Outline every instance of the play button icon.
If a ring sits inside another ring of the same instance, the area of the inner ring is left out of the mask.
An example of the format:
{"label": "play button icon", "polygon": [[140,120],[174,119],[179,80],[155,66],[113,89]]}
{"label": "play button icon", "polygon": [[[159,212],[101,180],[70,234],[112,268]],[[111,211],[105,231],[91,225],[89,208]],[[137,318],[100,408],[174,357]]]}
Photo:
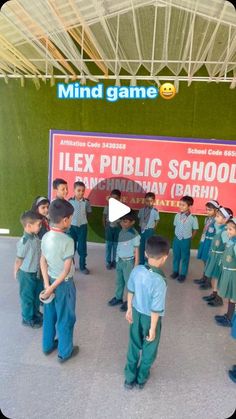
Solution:
{"label": "play button icon", "polygon": [[109,222],[113,222],[119,219],[130,212],[131,211],[130,207],[111,197],[108,202],[108,214]]}

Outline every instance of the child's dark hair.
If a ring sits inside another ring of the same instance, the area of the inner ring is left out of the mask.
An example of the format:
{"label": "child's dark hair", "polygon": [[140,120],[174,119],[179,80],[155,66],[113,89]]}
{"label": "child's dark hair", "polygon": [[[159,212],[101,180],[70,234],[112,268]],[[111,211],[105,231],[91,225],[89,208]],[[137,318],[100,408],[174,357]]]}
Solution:
{"label": "child's dark hair", "polygon": [[188,195],[184,196],[179,200],[185,202],[188,206],[192,206],[194,203],[194,199],[190,196],[186,196]]}
{"label": "child's dark hair", "polygon": [[50,221],[54,224],[58,224],[64,218],[68,218],[73,214],[74,210],[73,206],[67,201],[62,199],[54,199],[56,200],[52,201],[49,207],[49,215]]}
{"label": "child's dark hair", "polygon": [[216,210],[220,208],[220,206],[219,202],[215,200],[210,200],[212,201],[209,201],[206,203],[206,207],[212,209]]}
{"label": "child's dark hair", "polygon": [[232,218],[233,216],[233,211],[229,208],[221,206],[220,206],[218,210],[218,213],[219,211],[221,215],[228,220]]}
{"label": "child's dark hair", "polygon": [[43,205],[50,204],[50,202],[48,198],[41,196],[37,196],[33,202],[31,209],[32,211],[37,212],[39,206]]}
{"label": "child's dark hair", "polygon": [[37,221],[42,219],[43,218],[42,215],[39,214],[34,211],[30,210],[28,210],[23,213],[20,218],[20,221],[23,227],[24,227],[28,224],[33,224]]}
{"label": "child's dark hair", "polygon": [[145,198],[150,198],[154,200],[155,200],[155,194],[151,192],[149,192],[145,194]]}
{"label": "child's dark hair", "polygon": [[67,185],[67,181],[63,180],[65,179],[59,178],[57,178],[53,180],[53,189],[57,189],[59,185],[64,184],[62,185]]}
{"label": "child's dark hair", "polygon": [[81,181],[76,181],[74,184],[74,189],[77,187],[83,187],[85,189],[86,188],[84,183]]}
{"label": "child's dark hair", "polygon": [[163,237],[159,236],[152,236],[147,239],[145,249],[148,258],[151,258],[158,259],[169,254],[170,246],[168,240]]}
{"label": "child's dark hair", "polygon": [[121,195],[121,191],[117,189],[113,189],[110,194],[111,195],[115,195],[119,197],[120,199]]}
{"label": "child's dark hair", "polygon": [[125,219],[132,221],[136,221],[136,215],[134,211],[132,209],[129,213],[120,218],[120,220],[127,220]]}

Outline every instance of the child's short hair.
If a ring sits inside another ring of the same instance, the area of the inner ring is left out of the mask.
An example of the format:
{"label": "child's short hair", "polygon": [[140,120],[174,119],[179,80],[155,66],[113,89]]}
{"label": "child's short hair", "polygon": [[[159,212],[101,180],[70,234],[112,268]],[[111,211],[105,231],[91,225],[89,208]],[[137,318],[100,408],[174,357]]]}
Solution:
{"label": "child's short hair", "polygon": [[220,212],[222,216],[228,220],[233,217],[233,211],[229,208],[225,208],[227,207],[220,206],[218,210],[218,212]]}
{"label": "child's short hair", "polygon": [[67,185],[67,181],[63,180],[65,179],[59,178],[57,178],[53,180],[53,189],[57,189],[60,184],[62,184]]}
{"label": "child's short hair", "polygon": [[155,200],[155,194],[151,192],[149,192],[145,194],[145,198],[150,198],[154,200]]}
{"label": "child's short hair", "polygon": [[150,258],[158,259],[163,256],[165,256],[169,254],[170,246],[168,240],[163,237],[159,236],[152,236],[147,239],[145,249],[147,257]]}
{"label": "child's short hair", "polygon": [[134,211],[132,209],[129,213],[120,218],[120,220],[123,220],[136,221],[136,216]]}
{"label": "child's short hair", "polygon": [[42,205],[50,204],[50,202],[48,198],[46,197],[41,196],[37,196],[33,202],[31,209],[33,211],[37,211],[38,207]]}
{"label": "child's short hair", "polygon": [[110,194],[111,195],[115,195],[119,197],[120,199],[121,195],[121,191],[117,189],[113,189]]}
{"label": "child's short hair", "polygon": [[30,210],[28,210],[23,213],[20,218],[20,221],[23,227],[26,227],[27,224],[33,224],[37,221],[42,219],[43,218],[42,215],[39,214],[34,211]]}
{"label": "child's short hair", "polygon": [[215,209],[215,210],[220,208],[220,206],[219,202],[215,200],[210,200],[212,201],[208,201],[206,204],[206,207],[211,209]]}
{"label": "child's short hair", "polygon": [[83,187],[85,190],[85,184],[81,181],[78,181],[74,182],[74,189],[77,187]]}
{"label": "child's short hair", "polygon": [[179,200],[184,202],[189,206],[193,206],[194,202],[194,199],[190,196],[186,196],[188,195],[184,196]]}
{"label": "child's short hair", "polygon": [[74,210],[73,206],[67,201],[62,199],[56,199],[51,202],[51,203],[49,207],[49,217],[51,222],[55,224],[58,224],[64,218],[68,218],[73,214]]}

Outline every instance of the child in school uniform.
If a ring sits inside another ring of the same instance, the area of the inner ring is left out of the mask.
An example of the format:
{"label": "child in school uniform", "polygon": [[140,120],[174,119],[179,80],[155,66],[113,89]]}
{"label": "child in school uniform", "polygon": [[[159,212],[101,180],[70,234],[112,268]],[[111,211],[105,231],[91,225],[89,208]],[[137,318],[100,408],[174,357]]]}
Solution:
{"label": "child in school uniform", "polygon": [[218,325],[226,327],[232,327],[232,319],[235,311],[236,291],[236,217],[230,219],[226,224],[228,240],[224,251],[222,256],[221,265],[221,274],[217,284],[218,290],[219,295],[223,298],[228,299],[228,308],[227,313],[222,316],[216,314],[215,319]]}
{"label": "child in school uniform", "polygon": [[[58,348],[58,360],[62,363],[78,354],[79,349],[78,346],[73,346],[73,332],[76,319],[75,313],[76,297],[76,291],[73,279],[74,269],[73,259],[74,255],[74,243],[72,238],[64,232],[70,227],[71,220],[74,210],[73,206],[67,201],[63,199],[57,199],[52,201],[49,208],[49,214],[51,225],[51,230],[42,237],[42,254],[40,264],[44,280],[45,291],[42,298],[47,299],[54,293],[55,297],[51,302],[44,305],[43,334],[43,351],[46,355]],[[55,339],[57,333],[58,339]]]}
{"label": "child in school uniform", "polygon": [[68,186],[67,181],[61,178],[57,178],[53,180],[53,187],[55,198],[53,199],[66,199],[66,198],[68,194]]}
{"label": "child in school uniform", "polygon": [[132,389],[136,384],[141,390],[150,376],[150,369],[156,358],[161,334],[161,320],[164,315],[166,291],[167,288],[166,281],[162,268],[165,263],[169,253],[169,245],[165,238],[158,236],[153,236],[148,239],[146,243],[146,255],[148,259],[148,263],[144,266],[140,265],[134,268],[130,275],[128,283],[128,308],[126,314],[126,319],[130,324],[129,343],[127,357],[127,362],[125,368],[125,388]]}
{"label": "child in school uniform", "polygon": [[50,230],[49,222],[48,217],[48,213],[50,202],[48,198],[41,196],[37,196],[39,197],[36,197],[32,205],[31,210],[41,215],[42,217],[42,223],[38,236],[40,239],[41,240],[44,234]]}
{"label": "child in school uniform", "polygon": [[[41,240],[44,235],[45,234],[50,230],[48,217],[48,213],[50,202],[47,197],[39,196],[37,197],[36,197],[33,203],[31,208],[35,213],[40,214],[42,218],[42,222],[41,227],[38,233],[38,236],[40,240]],[[44,289],[43,280],[42,276],[40,271],[39,276],[38,285],[39,289],[38,292],[40,295],[40,292]],[[39,316],[43,317],[42,313],[40,312],[39,311]],[[40,305],[43,305],[42,301],[41,303],[40,301]]]}
{"label": "child in school uniform", "polygon": [[74,198],[68,199],[74,209],[70,230],[70,234],[74,241],[75,247],[78,253],[79,257],[79,266],[80,270],[83,274],[88,275],[89,271],[86,266],[87,248],[87,242],[88,220],[88,216],[92,211],[89,200],[84,198],[85,190],[85,185],[82,181],[78,181],[74,183]]}
{"label": "child in school uniform", "polygon": [[123,295],[126,288],[129,276],[134,266],[137,266],[139,263],[139,253],[140,237],[138,233],[133,226],[134,226],[135,222],[135,215],[133,211],[120,218],[121,230],[118,237],[118,243],[116,255],[116,281],[115,296],[107,303],[111,306],[121,305],[120,310],[125,312],[127,309],[127,301],[123,301]]}
{"label": "child in school uniform", "polygon": [[180,212],[175,215],[174,221],[175,231],[175,235],[173,243],[173,272],[170,277],[173,279],[177,279],[180,282],[184,282],[187,276],[190,257],[191,241],[196,234],[199,227],[197,217],[191,214],[191,207],[194,203],[193,197],[187,196],[183,196],[179,202],[179,206]]}
{"label": "child in school uniform", "polygon": [[27,211],[22,214],[20,220],[25,232],[17,245],[17,255],[14,267],[14,276],[19,282],[19,288],[22,316],[22,325],[33,328],[38,328],[42,326],[41,314],[39,311],[39,295],[40,291],[39,282],[40,243],[40,241],[37,235],[41,227],[41,216],[32,211]]}
{"label": "child in school uniform", "polygon": [[228,240],[226,229],[226,224],[229,219],[232,218],[233,214],[231,209],[223,207],[220,207],[217,212],[215,219],[215,227],[216,231],[215,235],[213,239],[208,259],[206,265],[204,273],[206,277],[211,279],[213,291],[210,295],[202,297],[204,301],[206,301],[209,306],[222,306],[223,302],[222,298],[218,295],[217,288],[217,283],[219,278],[221,274],[222,267],[220,262],[224,251],[226,243]]}
{"label": "child in school uniform", "polygon": [[138,213],[139,223],[141,232],[140,249],[140,264],[144,264],[145,262],[145,244],[147,239],[155,234],[155,229],[160,219],[159,213],[157,209],[155,207],[154,209],[155,199],[155,194],[151,192],[149,192],[145,194],[145,207],[140,209]]}
{"label": "child in school uniform", "polygon": [[[108,216],[108,206],[105,206],[103,212],[103,225],[105,229],[105,258],[106,268],[109,270],[116,267],[116,252],[118,241],[118,236],[120,231],[120,227],[119,220],[113,221],[115,222],[110,222]],[[118,201],[122,200],[121,199],[121,191],[117,189],[113,189],[115,190],[112,190],[109,198],[111,198],[115,199]]]}
{"label": "child in school uniform", "polygon": [[[198,249],[197,258],[203,261],[205,267],[208,258],[212,240],[215,234],[215,217],[218,210],[220,206],[218,201],[211,200],[206,203],[206,212],[207,216],[204,221],[204,226],[203,231]],[[194,282],[200,286],[200,289],[207,289],[211,288],[211,281],[203,274],[201,279],[195,279]]]}

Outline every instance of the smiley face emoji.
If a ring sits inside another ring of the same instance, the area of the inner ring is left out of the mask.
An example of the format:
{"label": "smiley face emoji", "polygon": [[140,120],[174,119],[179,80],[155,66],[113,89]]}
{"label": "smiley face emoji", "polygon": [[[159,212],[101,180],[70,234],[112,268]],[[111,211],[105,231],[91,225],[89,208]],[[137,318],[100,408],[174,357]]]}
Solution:
{"label": "smiley face emoji", "polygon": [[174,85],[170,83],[164,83],[160,88],[159,90],[161,97],[168,100],[173,98],[176,94],[176,89]]}

